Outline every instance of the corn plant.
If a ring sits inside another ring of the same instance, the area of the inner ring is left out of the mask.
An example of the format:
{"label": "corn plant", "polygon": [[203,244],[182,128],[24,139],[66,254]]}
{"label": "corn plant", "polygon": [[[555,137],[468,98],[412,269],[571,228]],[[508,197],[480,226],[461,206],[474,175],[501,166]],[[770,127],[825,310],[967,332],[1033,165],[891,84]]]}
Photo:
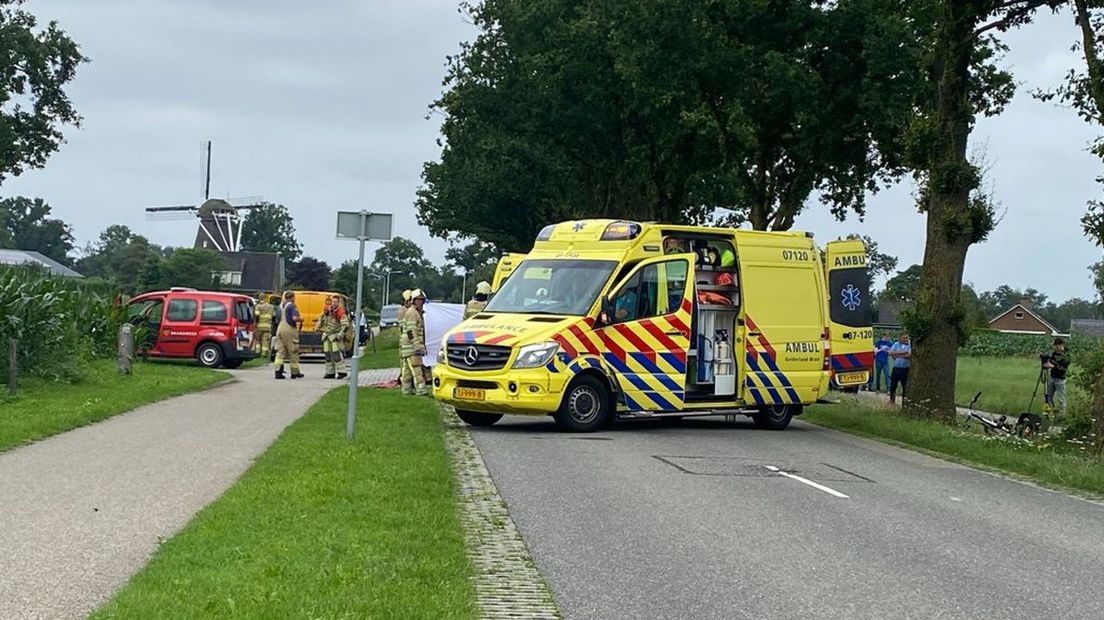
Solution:
{"label": "corn plant", "polygon": [[[58,379],[72,379],[79,376],[80,363],[95,355],[109,355],[113,349],[120,311],[114,308],[104,291],[77,281],[58,278],[36,269],[15,268],[0,270],[0,341],[4,346],[12,337],[18,341],[17,367],[20,374],[32,374]],[[6,354],[0,365],[7,366]]]}

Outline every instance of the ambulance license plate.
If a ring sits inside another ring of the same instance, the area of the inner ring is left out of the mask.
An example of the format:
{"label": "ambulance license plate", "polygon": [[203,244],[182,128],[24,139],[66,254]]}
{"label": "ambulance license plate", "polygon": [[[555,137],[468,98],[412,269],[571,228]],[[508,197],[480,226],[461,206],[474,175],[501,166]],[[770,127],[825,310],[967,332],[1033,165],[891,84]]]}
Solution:
{"label": "ambulance license plate", "polygon": [[868,374],[865,372],[854,372],[850,373],[844,373],[837,375],[837,381],[841,384],[857,384],[866,383],[868,380]]}
{"label": "ambulance license plate", "polygon": [[485,390],[481,389],[463,388],[454,388],[454,398],[462,400],[485,400]]}

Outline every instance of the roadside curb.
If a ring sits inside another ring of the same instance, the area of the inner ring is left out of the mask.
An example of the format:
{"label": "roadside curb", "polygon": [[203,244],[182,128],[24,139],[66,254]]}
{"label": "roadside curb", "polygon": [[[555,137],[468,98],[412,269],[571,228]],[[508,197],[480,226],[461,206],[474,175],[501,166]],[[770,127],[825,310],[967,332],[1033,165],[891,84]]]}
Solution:
{"label": "roadside curb", "polygon": [[537,568],[497,489],[467,428],[451,407],[441,405],[447,448],[457,484],[458,504],[468,555],[476,572],[474,584],[481,619],[522,618],[557,619],[561,618],[547,585]]}

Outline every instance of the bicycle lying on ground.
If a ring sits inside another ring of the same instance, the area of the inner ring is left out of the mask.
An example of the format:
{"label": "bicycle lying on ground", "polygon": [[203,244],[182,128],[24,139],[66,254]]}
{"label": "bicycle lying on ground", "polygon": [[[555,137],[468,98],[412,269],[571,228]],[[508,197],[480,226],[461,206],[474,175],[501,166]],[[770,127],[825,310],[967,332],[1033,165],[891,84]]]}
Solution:
{"label": "bicycle lying on ground", "polygon": [[995,418],[991,418],[976,411],[976,404],[982,394],[979,390],[969,404],[962,428],[969,428],[971,422],[976,421],[980,423],[986,435],[1009,436],[1016,436],[1024,438],[1033,438],[1041,431],[1043,420],[1038,414],[1024,413],[1019,416],[1014,424],[1009,421],[1007,415],[1001,415]]}

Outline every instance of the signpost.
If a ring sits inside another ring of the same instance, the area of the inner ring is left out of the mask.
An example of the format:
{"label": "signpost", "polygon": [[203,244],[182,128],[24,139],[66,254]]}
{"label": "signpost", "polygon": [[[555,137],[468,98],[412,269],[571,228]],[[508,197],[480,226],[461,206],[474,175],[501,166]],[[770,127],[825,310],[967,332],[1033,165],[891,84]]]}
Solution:
{"label": "signpost", "polygon": [[[353,320],[358,322],[362,312],[362,303],[365,243],[369,240],[387,241],[392,237],[392,214],[373,213],[363,210],[357,212],[347,211],[338,211],[337,224],[337,239],[356,239],[359,243],[359,253],[357,273],[356,300],[356,309]],[[348,439],[352,439],[354,433],[356,414],[359,362],[361,355],[360,344],[358,340],[354,345],[354,351],[351,365],[346,434]]]}

